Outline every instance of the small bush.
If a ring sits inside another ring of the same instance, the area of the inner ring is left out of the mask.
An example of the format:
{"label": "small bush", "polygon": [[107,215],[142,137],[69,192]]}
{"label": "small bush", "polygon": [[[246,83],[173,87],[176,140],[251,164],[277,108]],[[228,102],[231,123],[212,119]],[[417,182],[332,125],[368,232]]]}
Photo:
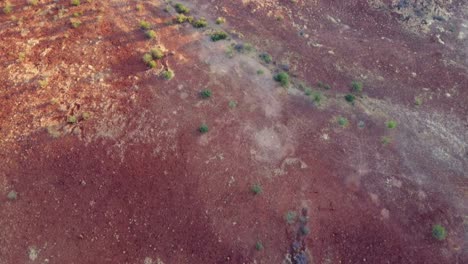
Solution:
{"label": "small bush", "polygon": [[164,52],[159,48],[154,48],[150,50],[152,57],[152,58],[156,59],[160,59],[164,57]]}
{"label": "small bush", "polygon": [[140,24],[140,28],[143,30],[149,30],[151,28],[151,24],[149,22],[142,20],[144,21],[140,21],[139,26]]}
{"label": "small bush", "polygon": [[304,89],[304,94],[307,96],[311,96],[312,94],[312,89],[307,87],[307,88]]}
{"label": "small bush", "polygon": [[397,122],[393,120],[389,120],[391,121],[387,121],[386,124],[387,128],[392,129],[396,128],[397,126]]}
{"label": "small bush", "polygon": [[75,6],[79,6],[80,4],[80,0],[71,0],[71,5]]}
{"label": "small bush", "polygon": [[353,81],[351,84],[351,88],[352,92],[358,93],[362,93],[363,89],[363,85],[362,83],[357,81]]}
{"label": "small bush", "polygon": [[300,231],[301,235],[306,236],[310,233],[310,230],[307,226],[303,225],[300,227]]}
{"label": "small bush", "polygon": [[216,24],[221,25],[219,24],[224,24],[226,21],[224,17],[218,17],[216,20]]}
{"label": "small bush", "polygon": [[274,80],[278,82],[284,87],[288,87],[290,83],[290,79],[289,75],[285,72],[281,72],[274,76]]}
{"label": "small bush", "polygon": [[296,220],[297,215],[296,212],[290,211],[288,211],[285,216],[285,219],[288,224],[293,224]]}
{"label": "small bush", "polygon": [[251,187],[251,191],[254,195],[258,195],[262,193],[262,187],[258,184],[256,184]]}
{"label": "small bush", "polygon": [[261,241],[257,241],[255,245],[255,249],[258,251],[262,251],[264,248],[264,247]]}
{"label": "small bush", "polygon": [[38,4],[38,0],[28,0],[27,3],[32,6],[36,6]]}
{"label": "small bush", "polygon": [[144,10],[144,6],[141,4],[137,4],[136,6],[136,10],[140,12],[140,11]]}
{"label": "small bush", "polygon": [[7,199],[11,201],[17,200],[17,197],[18,195],[16,191],[13,190],[11,191],[7,194]]}
{"label": "small bush", "polygon": [[84,112],[83,114],[82,112],[82,119],[84,120],[88,120],[91,116],[92,115],[88,112]]}
{"label": "small bush", "polygon": [[254,50],[254,47],[249,43],[238,43],[240,44],[235,44],[234,47],[235,50],[240,53],[248,53]]}
{"label": "small bush", "polygon": [[324,83],[320,81],[317,83],[317,86],[320,88],[322,88],[326,90],[330,90],[331,88],[332,87],[328,84]]}
{"label": "small bush", "polygon": [[46,79],[41,79],[43,80],[39,80],[38,83],[41,88],[43,88],[47,87],[48,83],[48,80]]}
{"label": "small bush", "polygon": [[77,28],[81,26],[82,22],[79,20],[78,19],[70,21],[71,25],[73,28]]}
{"label": "small bush", "polygon": [[203,134],[208,132],[209,130],[208,126],[206,124],[202,124],[198,129],[199,132]]}
{"label": "small bush", "polygon": [[260,69],[261,70],[257,70],[256,74],[257,72],[257,75],[263,75],[264,73],[264,71]]}
{"label": "small bush", "polygon": [[385,146],[391,143],[392,142],[392,138],[391,138],[387,136],[382,136],[381,141],[381,143]]}
{"label": "small bush", "polygon": [[75,18],[82,16],[82,12],[74,12],[73,15],[73,17],[77,17]]}
{"label": "small bush", "polygon": [[354,105],[355,100],[356,98],[355,96],[351,94],[348,94],[344,96],[345,100],[353,105]]}
{"label": "small bush", "polygon": [[423,101],[422,98],[418,97],[415,97],[414,103],[417,107],[418,106],[422,105]]}
{"label": "small bush", "polygon": [[348,119],[344,117],[341,116],[337,118],[337,123],[342,127],[347,127],[349,123]]}
{"label": "small bush", "polygon": [[176,23],[182,24],[188,21],[189,21],[189,17],[184,15],[185,14],[179,14],[174,18],[176,19],[174,19]]}
{"label": "small bush", "polygon": [[203,99],[207,99],[211,97],[212,95],[212,94],[211,90],[207,89],[205,89],[201,91],[200,94]]}
{"label": "small bush", "polygon": [[237,107],[237,102],[233,100],[229,101],[229,104],[228,104],[230,108],[234,108]]}
{"label": "small bush", "polygon": [[200,19],[193,21],[192,25],[196,28],[202,28],[207,26],[208,24],[208,23],[205,18],[200,18]]}
{"label": "small bush", "polygon": [[168,70],[163,71],[161,74],[163,78],[167,80],[171,80],[174,76],[174,72],[172,70],[168,69]]}
{"label": "small bush", "polygon": [[149,68],[155,68],[157,66],[157,62],[154,60],[152,60],[147,63],[147,64]]}
{"label": "small bush", "polygon": [[267,64],[271,63],[272,62],[272,58],[271,55],[270,55],[267,53],[261,53],[259,56],[261,60]]}
{"label": "small bush", "polygon": [[323,97],[322,93],[318,92],[316,92],[311,95],[311,99],[318,105],[320,104],[323,98]]}
{"label": "small bush", "polygon": [[4,7],[3,10],[4,13],[7,14],[11,13],[13,11],[13,7],[11,3],[10,2],[6,2]]}
{"label": "small bush", "polygon": [[438,225],[434,225],[432,229],[432,233],[433,237],[440,241],[445,240],[445,239],[447,235],[446,229],[441,225],[437,224]]}
{"label": "small bush", "polygon": [[226,32],[222,31],[217,31],[211,34],[211,40],[214,42],[222,40],[227,39],[228,35]]}
{"label": "small bush", "polygon": [[78,123],[76,122],[78,121],[76,116],[72,115],[71,115],[67,117],[67,123],[72,124]]}
{"label": "small bush", "polygon": [[156,32],[153,30],[148,30],[145,32],[145,36],[149,39],[154,39],[156,36]]}
{"label": "small bush", "polygon": [[177,13],[182,14],[188,14],[190,11],[191,10],[182,4],[180,3],[176,3],[174,7]]}
{"label": "small bush", "polygon": [[151,60],[152,62],[153,58],[152,54],[148,53],[145,53],[143,56],[143,60],[147,65]]}

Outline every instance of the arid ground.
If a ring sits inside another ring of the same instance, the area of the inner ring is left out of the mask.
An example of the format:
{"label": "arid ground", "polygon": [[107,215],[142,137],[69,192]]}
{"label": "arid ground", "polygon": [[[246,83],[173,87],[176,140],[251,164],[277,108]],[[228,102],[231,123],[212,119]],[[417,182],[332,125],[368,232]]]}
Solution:
{"label": "arid ground", "polygon": [[457,264],[468,263],[468,2],[464,0],[200,0],[171,1],[157,0],[37,0],[1,0],[0,40],[0,264],[45,263],[89,263],[172,264],[248,263],[281,264],[386,263]]}

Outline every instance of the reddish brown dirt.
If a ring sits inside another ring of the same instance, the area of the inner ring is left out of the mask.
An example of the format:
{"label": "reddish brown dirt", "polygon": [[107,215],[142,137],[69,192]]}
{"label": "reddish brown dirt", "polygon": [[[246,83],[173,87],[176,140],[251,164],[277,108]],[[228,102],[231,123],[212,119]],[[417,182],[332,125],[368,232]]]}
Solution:
{"label": "reddish brown dirt", "polygon": [[[371,8],[366,1],[298,1],[297,5],[286,1],[218,1],[186,1],[195,16],[206,16],[210,22],[222,15],[229,22],[222,26],[238,42],[251,42],[261,51],[270,52],[276,62],[272,65],[260,65],[256,53],[248,55],[237,54],[230,60],[225,54],[227,41],[212,43],[204,30],[193,29],[190,25],[168,25],[175,11],[163,12],[164,4],[157,1],[113,1],[86,3],[71,8],[68,1],[41,1],[37,7],[25,8],[23,1],[11,1],[15,6],[13,14],[0,16],[1,76],[8,76],[0,88],[0,190],[4,195],[0,202],[0,263],[287,263],[293,242],[300,241],[311,263],[466,263],[467,187],[468,97],[467,54],[457,48],[466,43],[448,35],[444,47],[432,35],[411,33],[391,14]],[[320,107],[294,89],[287,92],[271,80],[279,64],[288,62],[292,74],[313,86],[318,80],[331,84],[332,90],[321,91],[325,98]],[[149,71],[141,60],[142,55],[157,43],[174,54],[163,59],[175,73],[175,78],[168,82],[157,75],[163,64]],[[365,93],[354,107],[344,102],[343,97],[353,79],[364,79]],[[286,223],[285,216],[288,210],[300,215],[304,208],[307,212],[308,236],[298,235],[301,222]],[[137,23],[142,19],[151,22],[159,35],[155,40],[146,40]],[[431,226],[437,223],[444,225],[449,233],[445,241],[437,241],[431,235]],[[72,30],[69,20],[72,12],[83,11],[81,27]],[[308,18],[306,33],[312,36],[307,40],[298,34],[292,23],[303,25],[302,18]],[[198,94],[206,86],[214,92],[212,98],[203,101]],[[350,124],[344,128],[335,123],[336,116],[345,116]],[[389,130],[384,123],[392,118],[398,121],[398,129]],[[254,183],[262,186],[262,194],[254,196],[249,190]],[[204,122],[211,130],[202,136],[196,129]],[[65,122],[69,114],[80,117],[76,125]],[[54,20],[62,4],[66,9],[64,17]],[[16,200],[6,199],[11,189],[19,193]],[[414,107],[415,96],[423,96],[424,104]],[[393,139],[388,145],[380,143],[383,135]],[[256,251],[255,243],[262,241],[264,250]],[[254,75],[258,67],[266,70],[264,75]],[[324,48],[315,48],[306,41],[322,44]],[[41,88],[37,81],[47,79],[49,83]],[[91,113],[91,119],[80,118],[85,111]],[[326,15],[340,19],[341,23],[333,23]],[[230,100],[237,101],[237,108],[228,107]],[[144,5],[144,10],[136,11],[136,3]],[[268,3],[254,13],[258,3]],[[24,60],[18,60],[20,51],[26,53]],[[35,38],[40,40],[36,45],[28,46]],[[282,15],[285,19],[277,21],[274,15]],[[20,26],[12,16],[22,19]],[[237,38],[234,30],[244,35]]]}

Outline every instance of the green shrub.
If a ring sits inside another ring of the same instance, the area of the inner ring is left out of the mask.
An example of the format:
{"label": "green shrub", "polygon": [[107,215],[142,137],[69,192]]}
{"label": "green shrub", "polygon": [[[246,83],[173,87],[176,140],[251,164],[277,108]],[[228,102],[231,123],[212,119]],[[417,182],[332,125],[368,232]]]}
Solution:
{"label": "green shrub", "polygon": [[156,47],[157,48],[154,48],[150,50],[152,57],[152,58],[156,59],[160,59],[164,57],[164,53],[161,49]]}
{"label": "green shrub", "polygon": [[171,80],[174,76],[174,72],[172,70],[168,69],[168,70],[163,71],[161,74],[163,78],[167,80]]}
{"label": "green shrub", "polygon": [[256,74],[257,72],[257,75],[263,75],[264,73],[264,71],[260,69],[261,70],[257,70]]}
{"label": "green shrub", "polygon": [[414,103],[417,107],[418,106],[422,105],[423,101],[422,98],[418,97],[415,97]]}
{"label": "green shrub", "polygon": [[237,107],[237,102],[233,100],[229,101],[229,104],[228,104],[230,108],[234,108]]}
{"label": "green shrub", "polygon": [[78,123],[76,122],[78,121],[76,116],[72,115],[71,115],[67,117],[67,123],[72,124]]}
{"label": "green shrub", "polygon": [[224,24],[226,21],[224,17],[218,17],[216,20],[216,24],[221,25],[219,24]]}
{"label": "green shrub", "polygon": [[148,30],[145,32],[145,36],[149,39],[154,39],[156,36],[156,32],[153,30]]}
{"label": "green shrub", "polygon": [[16,191],[13,190],[11,191],[7,194],[7,199],[11,201],[17,200],[17,197],[18,195]]}
{"label": "green shrub", "polygon": [[357,81],[353,81],[351,84],[351,88],[352,92],[359,93],[361,93],[363,90],[363,85],[362,83]]}
{"label": "green shrub", "polygon": [[70,22],[73,28],[79,28],[77,27],[81,26],[82,22],[80,20],[76,19],[75,20],[71,20]]}
{"label": "green shrub", "polygon": [[7,14],[11,13],[13,11],[13,7],[11,3],[10,2],[6,2],[4,7],[3,10],[4,13]]}
{"label": "green shrub", "polygon": [[206,124],[202,124],[198,129],[199,132],[203,134],[208,132],[209,130],[208,126]]}
{"label": "green shrub", "polygon": [[445,240],[445,239],[447,235],[446,229],[441,225],[437,224],[438,225],[434,225],[432,229],[432,233],[433,237],[440,241]]}
{"label": "green shrub", "polygon": [[251,187],[251,191],[254,195],[258,195],[262,193],[262,187],[258,184],[256,184]]}
{"label": "green shrub", "polygon": [[190,11],[191,10],[182,4],[180,3],[176,3],[174,7],[177,12],[177,13],[182,14],[188,14]]}
{"label": "green shrub", "polygon": [[137,4],[136,6],[136,10],[140,12],[140,11],[144,10],[144,6],[141,4]]}
{"label": "green shrub", "polygon": [[284,72],[281,72],[274,76],[274,80],[278,82],[284,87],[288,87],[290,83],[290,78],[288,73]]}
{"label": "green shrub", "polygon": [[88,112],[84,112],[83,114],[82,112],[82,119],[84,120],[88,120],[91,116],[92,115]]}
{"label": "green shrub", "polygon": [[221,40],[227,39],[228,35],[226,32],[222,31],[217,31],[211,34],[211,40],[214,42]]}
{"label": "green shrub", "polygon": [[353,105],[354,105],[355,100],[356,98],[355,96],[351,94],[348,94],[344,96],[345,100]]}
{"label": "green shrub", "polygon": [[75,6],[79,6],[80,4],[80,0],[71,0],[71,5]]}
{"label": "green shrub", "polygon": [[175,22],[180,24],[184,23],[188,21],[188,17],[183,14],[178,14],[175,18],[175,20],[174,18]]}
{"label": "green shrub", "polygon": [[82,12],[74,12],[73,15],[73,17],[77,17],[75,18],[82,16]]}
{"label": "green shrub", "polygon": [[288,211],[285,216],[285,219],[288,224],[293,224],[296,220],[297,215],[296,212],[290,211]]}
{"label": "green shrub", "polygon": [[259,54],[260,59],[266,63],[268,64],[272,62],[272,58],[270,54],[269,56],[269,54],[264,52],[264,53]]}
{"label": "green shrub", "polygon": [[147,63],[147,64],[149,68],[155,68],[157,66],[157,62],[154,60],[152,60]]}
{"label": "green shrub", "polygon": [[386,124],[387,128],[392,129],[396,128],[397,126],[397,122],[394,120],[389,120],[391,121],[387,121]]}
{"label": "green shrub", "polygon": [[381,141],[381,142],[384,146],[387,145],[392,142],[392,138],[388,136],[382,136]]}
{"label": "green shrub", "polygon": [[211,90],[207,89],[205,89],[201,91],[200,94],[203,99],[207,99],[211,97],[212,95],[212,94]]}
{"label": "green shrub", "polygon": [[261,241],[257,241],[255,245],[255,249],[258,251],[262,251],[264,248],[264,247]]}
{"label": "green shrub", "polygon": [[28,0],[27,3],[32,6],[36,6],[38,4],[38,0]]}
{"label": "green shrub", "polygon": [[328,84],[324,83],[320,81],[317,83],[317,86],[320,88],[322,88],[326,90],[330,90],[331,88],[332,87]]}
{"label": "green shrub", "polygon": [[143,61],[147,64],[154,59],[153,58],[153,57],[151,53],[145,53],[143,56]]}
{"label": "green shrub", "polygon": [[300,233],[304,236],[308,235],[310,232],[310,230],[307,226],[303,225],[300,227]]}
{"label": "green shrub", "polygon": [[312,89],[307,87],[307,88],[304,89],[304,93],[307,97],[308,96],[312,95]]}
{"label": "green shrub", "polygon": [[144,21],[140,21],[139,26],[140,24],[140,28],[143,30],[149,30],[151,28],[151,24],[149,22],[142,20]]}
{"label": "green shrub", "polygon": [[208,23],[205,18],[200,18],[200,19],[193,21],[192,25],[196,28],[202,28],[207,26],[208,24]]}
{"label": "green shrub", "polygon": [[318,105],[320,104],[323,98],[323,97],[322,93],[318,92],[314,92],[311,96],[311,99]]}
{"label": "green shrub", "polygon": [[342,127],[347,127],[349,123],[348,119],[344,117],[341,116],[337,118],[337,123]]}

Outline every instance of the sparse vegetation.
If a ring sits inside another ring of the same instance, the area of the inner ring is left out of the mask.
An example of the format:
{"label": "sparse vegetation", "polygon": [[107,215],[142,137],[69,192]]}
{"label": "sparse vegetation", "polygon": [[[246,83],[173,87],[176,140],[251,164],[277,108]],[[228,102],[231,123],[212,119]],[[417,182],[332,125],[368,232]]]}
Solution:
{"label": "sparse vegetation", "polygon": [[78,17],[82,16],[82,12],[74,12],[73,15],[73,17]]}
{"label": "sparse vegetation", "polygon": [[7,14],[11,13],[13,10],[13,6],[10,2],[6,2],[4,7],[3,10],[4,13]]}
{"label": "sparse vegetation", "polygon": [[254,195],[258,195],[262,193],[262,188],[259,184],[255,184],[251,187],[251,191]]}
{"label": "sparse vegetation", "polygon": [[140,24],[140,28],[143,30],[149,30],[151,28],[151,24],[149,22],[142,20],[144,21],[140,21],[139,26]]}
{"label": "sparse vegetation", "polygon": [[263,75],[264,73],[264,71],[260,69],[261,70],[257,70],[256,74],[257,72],[257,75]]}
{"label": "sparse vegetation", "polygon": [[362,93],[363,89],[363,85],[362,82],[354,81],[351,84],[351,91],[357,93]]}
{"label": "sparse vegetation", "polygon": [[321,101],[322,101],[323,97],[322,93],[318,92],[315,92],[310,96],[313,101],[314,102],[318,105],[320,105]]}
{"label": "sparse vegetation", "polygon": [[259,54],[260,59],[267,64],[271,63],[272,62],[272,58],[270,54],[269,56],[269,54],[264,52],[264,53]]}
{"label": "sparse vegetation", "polygon": [[381,143],[385,146],[391,143],[392,141],[392,139],[388,136],[382,136],[381,141]]}
{"label": "sparse vegetation", "polygon": [[38,4],[38,0],[29,0],[27,1],[28,5],[35,6]]}
{"label": "sparse vegetation", "polygon": [[205,124],[202,124],[198,129],[199,132],[203,134],[208,132],[209,131],[209,127]]}
{"label": "sparse vegetation", "polygon": [[397,122],[394,120],[389,120],[391,121],[387,121],[386,124],[387,128],[392,129],[396,128],[397,126]]}
{"label": "sparse vegetation", "polygon": [[274,76],[274,80],[278,82],[284,87],[288,87],[290,83],[290,78],[288,73],[284,72],[280,72]]}
{"label": "sparse vegetation", "polygon": [[310,232],[310,230],[307,226],[303,225],[300,227],[300,231],[301,235],[305,236],[309,234]]}
{"label": "sparse vegetation", "polygon": [[229,104],[228,104],[230,108],[234,108],[237,107],[237,102],[233,100],[229,101]]}
{"label": "sparse vegetation", "polygon": [[190,11],[190,9],[182,4],[180,3],[176,3],[174,7],[177,13],[182,14],[188,14]]}
{"label": "sparse vegetation", "polygon": [[293,224],[296,220],[297,216],[296,212],[292,211],[288,211],[285,216],[285,219],[288,224]]}
{"label": "sparse vegetation", "polygon": [[189,19],[189,17],[183,14],[180,14],[176,15],[175,19],[174,19],[176,23],[182,24],[188,21]]}
{"label": "sparse vegetation", "polygon": [[211,34],[211,40],[214,42],[222,40],[227,39],[228,35],[226,32],[222,31],[217,31]]}
{"label": "sparse vegetation", "polygon": [[24,61],[26,57],[26,53],[24,52],[19,52],[18,54],[18,58],[20,61]]}
{"label": "sparse vegetation", "polygon": [[47,87],[48,83],[48,80],[46,79],[41,79],[43,80],[39,80],[38,83],[41,88],[43,88]]}
{"label": "sparse vegetation", "polygon": [[320,88],[322,88],[326,90],[330,90],[331,88],[332,87],[328,84],[324,83],[320,81],[317,83],[317,86]]}
{"label": "sparse vegetation", "polygon": [[92,115],[88,112],[84,112],[83,114],[82,112],[82,119],[84,120],[88,120],[91,116]]}
{"label": "sparse vegetation", "polygon": [[351,94],[346,94],[348,95],[344,95],[346,96],[344,97],[346,101],[353,105],[354,105],[355,100],[356,98],[355,96]]}
{"label": "sparse vegetation", "polygon": [[440,241],[445,240],[445,239],[447,235],[446,229],[441,225],[439,224],[437,224],[432,227],[432,233],[433,237]]}
{"label": "sparse vegetation", "polygon": [[17,196],[18,196],[17,192],[15,190],[11,190],[7,195],[7,199],[11,201],[17,200]]}
{"label": "sparse vegetation", "polygon": [[171,80],[174,76],[174,72],[170,69],[166,69],[168,70],[163,71],[161,74],[163,78],[167,80]]}
{"label": "sparse vegetation", "polygon": [[194,21],[193,21],[192,25],[196,28],[202,28],[207,26],[208,24],[207,20],[205,18],[201,18],[199,19],[198,19]]}
{"label": "sparse vegetation", "polygon": [[81,26],[82,22],[80,20],[76,19],[70,21],[71,25],[73,28],[77,28]]}
{"label": "sparse vegetation", "polygon": [[337,123],[342,127],[347,127],[349,124],[349,122],[347,118],[340,116],[337,119]]}
{"label": "sparse vegetation", "polygon": [[200,92],[200,96],[204,99],[207,99],[211,97],[212,95],[212,94],[211,90],[207,89],[205,89]]}
{"label": "sparse vegetation", "polygon": [[221,25],[219,24],[224,24],[226,21],[224,17],[218,17],[216,20],[216,24]]}
{"label": "sparse vegetation", "polygon": [[72,124],[78,123],[76,122],[78,121],[76,116],[72,115],[71,115],[67,117],[67,123]]}
{"label": "sparse vegetation", "polygon": [[312,89],[308,87],[304,89],[304,94],[307,96],[311,96],[312,94]]}
{"label": "sparse vegetation", "polygon": [[418,97],[415,97],[414,103],[417,107],[418,106],[422,105],[423,101],[422,98]]}
{"label": "sparse vegetation", "polygon": [[136,6],[136,10],[140,12],[143,10],[144,10],[144,6],[141,4],[137,4]]}
{"label": "sparse vegetation", "polygon": [[71,0],[71,5],[75,6],[79,6],[81,4],[80,1],[81,0]]}
{"label": "sparse vegetation", "polygon": [[238,43],[240,44],[235,44],[234,47],[235,50],[240,53],[248,53],[254,50],[253,46],[249,43]]}
{"label": "sparse vegetation", "polygon": [[262,251],[264,248],[263,243],[261,241],[257,241],[255,245],[255,249],[258,251]]}
{"label": "sparse vegetation", "polygon": [[149,39],[154,39],[156,36],[156,32],[153,30],[148,30],[145,32],[145,36]]}
{"label": "sparse vegetation", "polygon": [[152,54],[148,53],[145,53],[143,56],[143,62],[149,66],[151,65],[149,65],[153,60],[153,58]]}
{"label": "sparse vegetation", "polygon": [[156,47],[156,48],[151,49],[150,51],[153,59],[160,59],[164,57],[164,53],[161,49]]}

